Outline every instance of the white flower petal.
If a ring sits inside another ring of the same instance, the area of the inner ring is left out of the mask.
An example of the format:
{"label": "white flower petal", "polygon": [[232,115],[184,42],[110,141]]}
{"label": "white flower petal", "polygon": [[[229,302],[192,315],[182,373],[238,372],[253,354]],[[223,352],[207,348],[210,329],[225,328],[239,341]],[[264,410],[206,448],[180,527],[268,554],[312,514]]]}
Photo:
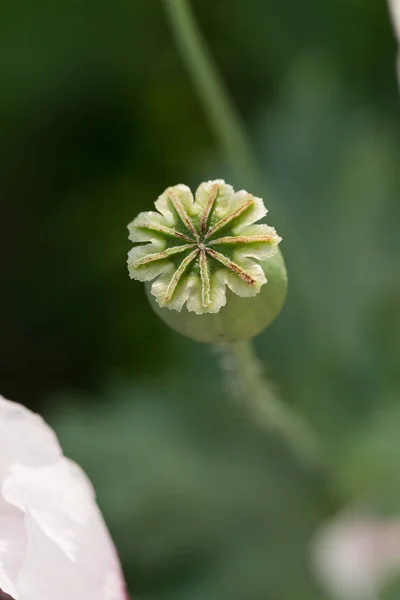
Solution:
{"label": "white flower petal", "polygon": [[16,584],[19,572],[24,561],[25,557],[28,540],[24,519],[24,514],[19,509],[8,506],[0,496],[0,590],[8,594],[15,599],[17,598],[17,591]]}
{"label": "white flower petal", "polygon": [[397,36],[400,42],[400,0],[389,0],[389,6],[391,10],[393,21]]}
{"label": "white flower petal", "polygon": [[38,466],[50,463],[58,460],[62,452],[55,434],[39,415],[34,414],[21,405],[11,402],[0,396],[0,482],[5,476],[11,464],[20,463],[31,466]]}
{"label": "white flower petal", "polygon": [[318,533],[312,545],[312,564],[315,575],[320,580],[322,585],[338,600],[377,600],[383,587],[388,583],[393,576],[400,573],[400,520],[386,521],[377,517],[350,514],[336,519],[324,526]]}
{"label": "white flower petal", "polygon": [[[397,38],[400,44],[400,0],[389,0],[389,7],[392,14],[392,18]],[[397,72],[399,84],[400,84],[400,50],[397,56]]]}
{"label": "white flower petal", "polygon": [[86,476],[76,464],[63,457],[54,433],[40,418],[21,406],[1,399],[0,406],[0,430],[4,434],[0,438],[0,453],[3,463],[3,471],[0,481],[0,589],[16,600],[70,600],[76,598],[87,600],[126,600],[123,578],[115,549],[96,503],[92,487]]}

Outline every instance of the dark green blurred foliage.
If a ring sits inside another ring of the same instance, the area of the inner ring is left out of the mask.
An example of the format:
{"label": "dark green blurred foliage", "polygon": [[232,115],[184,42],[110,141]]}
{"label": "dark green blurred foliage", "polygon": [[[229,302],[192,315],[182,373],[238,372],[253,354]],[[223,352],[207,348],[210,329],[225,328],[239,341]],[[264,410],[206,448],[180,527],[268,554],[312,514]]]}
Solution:
{"label": "dark green blurred foliage", "polygon": [[[286,308],[276,323],[257,340],[257,348],[283,399],[305,413],[321,437],[331,469],[328,475],[305,470],[278,440],[259,431],[242,408],[230,403],[217,370],[217,358],[207,347],[184,341],[158,321],[148,306],[142,285],[129,280],[125,263],[128,248],[126,224],[168,186],[183,181],[195,187],[201,180],[224,176],[238,187],[244,185],[224,161],[168,30],[161,1],[65,2],[16,0],[0,6],[1,224],[0,250],[2,258],[0,381],[2,393],[44,413],[58,432],[67,453],[84,465],[97,487],[99,501],[119,548],[133,597],[182,600],[321,599],[307,568],[307,545],[316,525],[338,507],[357,500],[382,512],[399,510],[400,501],[399,459],[400,323],[400,151],[399,144],[400,104],[394,74],[395,46],[384,1],[370,0],[248,0],[201,0],[192,3],[228,86],[252,136],[264,173],[291,230],[284,232],[272,211],[269,220],[284,238],[283,246],[290,278],[300,243],[308,270],[294,276]],[[291,242],[290,231],[296,232],[296,245]]]}
{"label": "dark green blurred foliage", "polygon": [[400,591],[400,582],[397,578],[393,583],[387,584],[389,585],[385,588],[383,596],[383,600],[395,600],[399,597]]}

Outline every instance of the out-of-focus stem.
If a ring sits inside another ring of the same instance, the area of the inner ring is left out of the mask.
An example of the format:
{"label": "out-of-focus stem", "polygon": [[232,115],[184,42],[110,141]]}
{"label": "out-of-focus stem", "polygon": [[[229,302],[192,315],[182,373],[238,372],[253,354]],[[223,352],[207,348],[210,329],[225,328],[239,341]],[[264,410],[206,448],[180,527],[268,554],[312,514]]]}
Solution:
{"label": "out-of-focus stem", "polygon": [[322,454],[316,434],[306,420],[282,402],[263,376],[262,365],[255,352],[251,342],[239,342],[224,346],[223,353],[222,367],[226,374],[231,394],[241,401],[249,411],[254,420],[262,427],[271,432],[275,432],[284,438],[286,442],[299,457],[306,463],[316,466],[322,466]]}
{"label": "out-of-focus stem", "polygon": [[[280,222],[280,228],[294,240],[280,208],[268,192],[264,176],[252,151],[250,142],[237,112],[230,98],[205,40],[197,25],[191,6],[186,0],[164,0],[171,27],[177,43],[207,115],[221,145],[227,156],[234,171],[248,188],[261,191],[267,204],[274,212]],[[309,462],[319,462],[317,441],[314,433],[304,420],[283,404],[272,391],[263,376],[261,365],[250,343],[241,342],[226,347],[224,365],[229,364],[229,378],[232,393],[244,399],[249,406],[254,417],[262,425],[283,435],[297,453]],[[307,302],[317,297],[311,290],[311,285],[304,281],[308,262],[300,259],[301,245],[298,245],[296,272],[302,275],[302,289],[307,289]],[[315,320],[320,312],[317,305],[313,314]],[[313,331],[318,331],[318,327],[314,327]],[[306,269],[300,268],[302,263]]]}
{"label": "out-of-focus stem", "polygon": [[256,186],[265,191],[265,184],[251,150],[251,146],[240,118],[230,98],[205,40],[197,25],[191,6],[186,0],[164,0],[172,29],[177,43],[197,91],[199,97],[218,139],[235,171],[241,178],[248,188]]}

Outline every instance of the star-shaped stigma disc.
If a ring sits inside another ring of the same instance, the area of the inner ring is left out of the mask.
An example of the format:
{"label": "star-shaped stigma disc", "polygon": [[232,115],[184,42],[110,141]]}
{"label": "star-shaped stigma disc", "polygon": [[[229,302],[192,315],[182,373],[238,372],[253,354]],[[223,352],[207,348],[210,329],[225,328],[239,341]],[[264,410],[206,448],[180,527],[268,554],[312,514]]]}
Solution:
{"label": "star-shaped stigma disc", "polygon": [[221,179],[200,184],[194,198],[189,188],[181,184],[169,188],[154,202],[158,212],[143,212],[128,226],[131,242],[139,243],[128,253],[128,267],[131,278],[143,281],[153,281],[151,291],[160,306],[181,311],[186,304],[187,310],[197,313],[217,313],[226,303],[226,287],[239,296],[247,297],[256,295],[267,281],[261,262],[273,256],[281,239],[276,233],[275,229],[264,224],[254,224],[268,213],[262,200],[244,191],[236,192]]}

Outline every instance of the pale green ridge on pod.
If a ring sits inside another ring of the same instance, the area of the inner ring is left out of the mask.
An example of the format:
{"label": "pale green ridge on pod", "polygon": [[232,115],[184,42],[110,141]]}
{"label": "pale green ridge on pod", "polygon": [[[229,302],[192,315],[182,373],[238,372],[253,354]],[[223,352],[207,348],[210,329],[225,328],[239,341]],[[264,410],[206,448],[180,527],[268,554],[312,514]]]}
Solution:
{"label": "pale green ridge on pod", "polygon": [[166,324],[179,333],[198,342],[213,343],[229,343],[248,340],[262,332],[277,316],[280,312],[284,303],[287,291],[287,274],[283,257],[279,249],[275,255],[260,263],[267,280],[255,297],[241,297],[228,290],[226,305],[221,308],[218,313],[206,313],[198,315],[193,312],[189,312],[185,307],[179,312],[159,306],[151,292],[151,284],[146,282],[146,290],[151,306],[156,313]]}

